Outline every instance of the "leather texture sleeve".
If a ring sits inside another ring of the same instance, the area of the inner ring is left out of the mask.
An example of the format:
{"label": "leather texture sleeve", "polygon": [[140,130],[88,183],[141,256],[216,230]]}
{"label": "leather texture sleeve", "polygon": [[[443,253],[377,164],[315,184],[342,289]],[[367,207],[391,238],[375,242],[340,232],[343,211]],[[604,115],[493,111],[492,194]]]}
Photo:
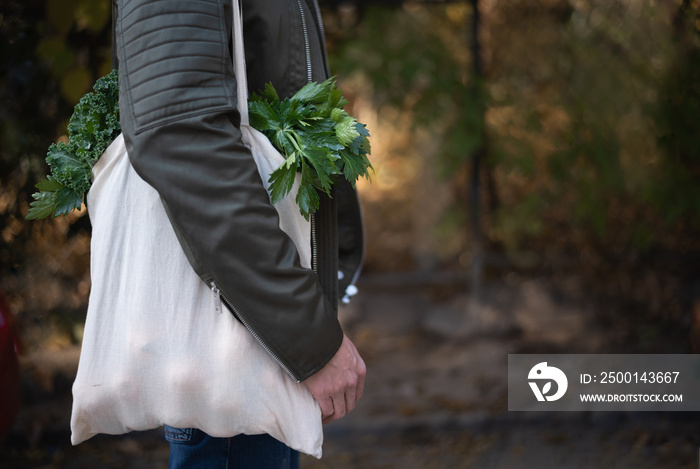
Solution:
{"label": "leather texture sleeve", "polygon": [[[303,380],[320,370],[335,354],[342,340],[342,332],[332,304],[323,294],[316,273],[301,267],[295,245],[279,227],[277,214],[262,184],[252,155],[242,143],[236,101],[235,83],[229,50],[230,33],[230,0],[121,0],[118,7],[117,40],[120,75],[120,105],[122,129],[132,164],[140,176],[158,191],[184,250],[198,274],[208,282],[213,281],[235,309],[234,313],[241,319],[280,363],[298,380]],[[292,54],[291,50],[281,49],[279,54]],[[255,2],[247,2],[253,9]]]}

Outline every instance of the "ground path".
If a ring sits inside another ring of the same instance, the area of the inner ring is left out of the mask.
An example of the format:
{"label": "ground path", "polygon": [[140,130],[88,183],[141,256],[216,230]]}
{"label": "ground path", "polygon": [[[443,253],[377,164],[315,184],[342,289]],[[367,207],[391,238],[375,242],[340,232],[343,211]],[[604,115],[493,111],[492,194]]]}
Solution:
{"label": "ground path", "polygon": [[[516,413],[507,411],[507,353],[607,353],[624,351],[618,328],[601,326],[596,306],[574,282],[563,288],[542,280],[500,282],[487,285],[477,303],[450,280],[436,282],[393,281],[388,277],[368,278],[355,302],[340,313],[346,329],[367,361],[369,370],[365,397],[353,414],[326,427],[323,459],[302,458],[304,468],[633,468],[697,468],[700,443],[695,413]],[[76,350],[67,350],[58,355],[27,357],[24,372],[51,392],[36,396],[23,411],[8,445],[0,453],[0,468],[167,468],[167,449],[158,430],[115,437],[99,436],[74,448],[68,444],[67,420],[70,410],[70,385],[77,355]]]}

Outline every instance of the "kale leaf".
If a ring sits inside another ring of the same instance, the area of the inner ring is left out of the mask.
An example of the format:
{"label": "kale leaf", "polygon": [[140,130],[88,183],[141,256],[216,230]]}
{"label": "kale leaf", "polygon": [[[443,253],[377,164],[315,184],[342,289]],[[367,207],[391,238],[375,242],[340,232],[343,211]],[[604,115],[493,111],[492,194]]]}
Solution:
{"label": "kale leaf", "polygon": [[46,159],[52,174],[35,186],[41,191],[33,194],[34,201],[30,205],[26,219],[37,219],[68,214],[74,209],[80,209],[85,195],[91,187],[91,170],[95,163],[120,132],[118,97],[118,83],[117,70],[113,71],[97,81],[92,91],[84,96],[75,107],[68,125],[68,143],[61,142],[50,145]]}

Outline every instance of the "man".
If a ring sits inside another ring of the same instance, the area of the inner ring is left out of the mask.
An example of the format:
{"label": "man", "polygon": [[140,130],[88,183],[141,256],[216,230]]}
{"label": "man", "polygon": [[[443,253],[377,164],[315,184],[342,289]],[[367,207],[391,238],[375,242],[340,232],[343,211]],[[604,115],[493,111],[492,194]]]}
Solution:
{"label": "man", "polygon": [[[231,0],[118,0],[115,32],[120,81],[120,109],[122,130],[133,167],[160,195],[179,240],[193,268],[208,284],[215,285],[233,305],[232,313],[241,320],[291,376],[304,383],[320,405],[324,424],[340,418],[353,409],[364,390],[365,364],[351,341],[343,334],[337,318],[337,300],[355,279],[362,259],[362,229],[357,196],[347,182],[339,183],[332,198],[322,197],[321,205],[312,222],[313,271],[301,268],[294,243],[279,229],[277,215],[259,178],[253,158],[241,140],[231,53]],[[322,81],[329,76],[320,14],[315,0],[242,0],[249,89],[252,93],[271,81],[282,97],[289,96],[309,81]],[[234,438],[212,438],[198,430],[165,428],[171,446],[171,467],[295,467],[298,455],[269,436],[238,436]]]}

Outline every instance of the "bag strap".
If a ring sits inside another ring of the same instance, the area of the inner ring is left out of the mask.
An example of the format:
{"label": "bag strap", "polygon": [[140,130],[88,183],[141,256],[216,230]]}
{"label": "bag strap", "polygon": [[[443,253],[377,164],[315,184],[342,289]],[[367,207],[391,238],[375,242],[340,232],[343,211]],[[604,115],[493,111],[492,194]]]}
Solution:
{"label": "bag strap", "polygon": [[232,0],[233,19],[232,26],[232,36],[234,52],[233,56],[235,79],[236,77],[237,87],[238,108],[241,118],[241,125],[249,126],[248,103],[248,91],[244,48],[241,10],[238,0]]}

